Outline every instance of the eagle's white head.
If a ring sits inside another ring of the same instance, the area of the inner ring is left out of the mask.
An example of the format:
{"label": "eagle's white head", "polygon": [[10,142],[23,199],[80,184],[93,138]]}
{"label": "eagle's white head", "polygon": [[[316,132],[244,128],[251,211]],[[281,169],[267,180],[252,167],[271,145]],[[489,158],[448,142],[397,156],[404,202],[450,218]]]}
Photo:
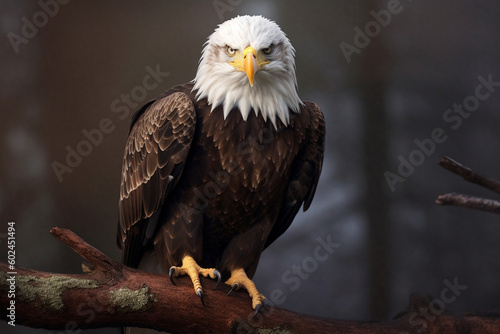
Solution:
{"label": "eagle's white head", "polygon": [[196,76],[194,80],[195,84],[193,90],[198,90],[197,99],[206,98],[211,105],[213,111],[217,106],[222,105],[225,119],[235,106],[240,110],[242,117],[246,120],[252,108],[256,114],[261,113],[265,121],[269,118],[275,127],[277,118],[285,125],[289,125],[289,110],[299,113],[301,103],[297,93],[297,85],[295,71],[294,49],[286,36],[276,23],[261,16],[238,16],[219,25],[217,29],[210,35],[203,50]]}

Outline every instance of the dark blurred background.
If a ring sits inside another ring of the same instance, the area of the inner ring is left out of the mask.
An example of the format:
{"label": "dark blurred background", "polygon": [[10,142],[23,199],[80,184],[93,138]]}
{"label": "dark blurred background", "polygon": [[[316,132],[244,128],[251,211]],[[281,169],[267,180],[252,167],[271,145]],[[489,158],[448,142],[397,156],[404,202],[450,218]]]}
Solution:
{"label": "dark blurred background", "polygon": [[[80,273],[82,259],[48,233],[53,226],[69,228],[116,260],[121,256],[115,243],[118,193],[123,150],[130,121],[115,111],[118,104],[130,112],[173,85],[193,80],[204,41],[219,23],[240,14],[261,14],[279,23],[295,47],[300,98],[317,102],[324,111],[327,122],[327,141],[324,168],[314,202],[308,212],[299,214],[289,230],[264,253],[254,281],[265,296],[281,290],[280,307],[329,318],[361,320],[390,318],[407,308],[410,294],[415,292],[439,299],[448,282],[466,286],[452,303],[442,303],[453,313],[500,310],[500,220],[494,214],[434,204],[438,194],[455,191],[491,198],[495,195],[440,168],[436,163],[444,154],[492,177],[500,178],[499,86],[480,87],[482,81],[500,82],[500,4],[496,1],[410,1],[298,1],[222,0],[210,1],[13,1],[1,0],[0,5],[1,26],[0,127],[0,260],[5,260],[7,252],[5,240],[8,221],[16,221],[17,265],[51,272]],[[143,78],[158,67],[162,73],[155,89],[144,89]],[[1,324],[2,333],[43,333],[47,331]],[[94,133],[104,121],[108,133],[95,136],[91,146],[85,134]],[[470,112],[457,113],[447,110],[465,102]],[[81,159],[73,157],[66,161],[69,150],[84,152]],[[442,129],[441,143],[431,140],[435,129]],[[126,94],[132,97],[128,105],[120,101]],[[403,160],[418,166],[401,167]],[[428,145],[420,149],[415,141]],[[327,245],[320,254],[315,249]],[[475,97],[477,89],[483,98]]]}

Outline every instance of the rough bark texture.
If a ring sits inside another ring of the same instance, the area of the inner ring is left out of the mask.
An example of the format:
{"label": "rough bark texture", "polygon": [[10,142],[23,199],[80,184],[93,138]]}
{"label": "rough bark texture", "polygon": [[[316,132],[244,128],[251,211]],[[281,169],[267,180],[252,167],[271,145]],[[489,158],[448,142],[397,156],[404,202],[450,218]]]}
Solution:
{"label": "rough bark texture", "polygon": [[[329,320],[299,314],[271,306],[251,320],[250,300],[245,292],[236,292],[228,297],[223,291],[208,289],[214,282],[203,278],[202,283],[205,288],[205,308],[196,296],[188,279],[178,278],[178,286],[173,286],[165,276],[138,271],[115,262],[68,230],[55,228],[50,233],[67,244],[90,263],[92,268],[84,267],[85,274],[58,274],[15,268],[16,296],[13,300],[8,297],[10,272],[8,264],[0,263],[0,306],[4,311],[15,299],[15,324],[50,329],[74,330],[88,328],[128,326],[147,327],[177,333],[398,333],[500,333],[500,318],[498,314],[482,315],[468,315],[456,317],[444,313],[438,314],[429,311],[430,301],[413,295],[410,309],[391,321],[381,322],[360,322]],[[9,321],[8,314],[2,318]]]}

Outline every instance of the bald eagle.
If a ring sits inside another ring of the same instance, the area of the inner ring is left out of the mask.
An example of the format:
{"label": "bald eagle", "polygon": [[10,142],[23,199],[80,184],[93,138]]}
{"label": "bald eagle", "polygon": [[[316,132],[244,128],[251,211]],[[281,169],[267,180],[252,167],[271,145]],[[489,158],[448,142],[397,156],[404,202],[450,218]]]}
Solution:
{"label": "bald eagle", "polygon": [[259,293],[251,279],[255,273],[261,253],[288,228],[301,206],[307,211],[313,198],[321,171],[324,151],[325,120],[320,108],[312,102],[302,102],[298,96],[295,71],[294,50],[289,40],[276,23],[260,16],[239,16],[223,23],[210,35],[204,47],[195,79],[191,82],[173,87],[142,107],[133,117],[123,159],[119,204],[118,245],[123,251],[122,261],[126,265],[156,272],[169,273],[171,279],[188,274],[203,303],[203,291],[198,275],[224,281],[233,289],[244,288],[249,292],[256,313],[265,303],[265,297]]}

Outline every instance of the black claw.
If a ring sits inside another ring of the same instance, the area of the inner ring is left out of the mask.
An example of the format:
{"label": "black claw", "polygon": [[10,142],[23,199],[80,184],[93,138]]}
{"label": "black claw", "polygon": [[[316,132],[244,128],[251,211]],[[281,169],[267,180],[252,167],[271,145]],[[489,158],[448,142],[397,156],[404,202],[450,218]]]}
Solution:
{"label": "black claw", "polygon": [[205,305],[203,297],[203,294],[201,289],[197,289],[197,294],[200,298],[200,299],[202,303],[204,307]]}
{"label": "black claw", "polygon": [[169,270],[169,276],[171,281],[173,285],[176,285],[174,281],[173,275],[175,272],[175,268],[173,267],[172,266]]}
{"label": "black claw", "polygon": [[214,274],[217,278],[217,282],[214,288],[212,289],[216,289],[219,285],[221,281],[221,276],[220,272],[216,269],[215,268],[213,272]]}
{"label": "black claw", "polygon": [[262,311],[264,311],[268,305],[268,303],[267,299],[263,299],[262,302]]}
{"label": "black claw", "polygon": [[257,304],[255,310],[254,314],[252,316],[249,320],[252,320],[259,312],[262,306],[262,304]]}
{"label": "black claw", "polygon": [[228,295],[233,291],[238,288],[239,284],[238,286],[238,283],[234,283],[236,284],[233,284],[230,290],[227,294]]}

